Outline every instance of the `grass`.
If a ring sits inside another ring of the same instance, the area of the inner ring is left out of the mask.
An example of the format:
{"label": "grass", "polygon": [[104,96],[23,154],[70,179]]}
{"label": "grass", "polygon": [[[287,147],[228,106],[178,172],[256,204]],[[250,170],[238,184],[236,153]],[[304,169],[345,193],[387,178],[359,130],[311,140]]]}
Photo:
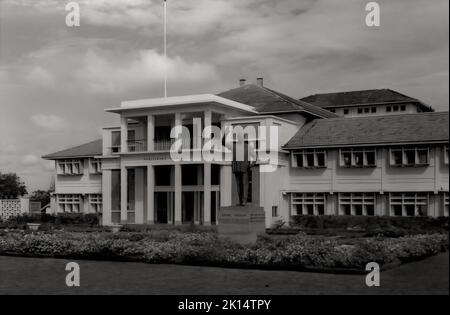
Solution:
{"label": "grass", "polygon": [[288,271],[273,271],[173,265],[151,265],[143,263],[75,260],[80,265],[81,277],[81,287],[67,287],[64,280],[67,274],[65,267],[68,262],[73,260],[46,258],[1,257],[0,262],[0,294],[159,294],[200,295],[210,294],[231,295],[326,294],[436,294],[449,295],[449,255],[445,253],[420,261],[381,272],[381,287],[366,287],[364,275],[329,274]]}

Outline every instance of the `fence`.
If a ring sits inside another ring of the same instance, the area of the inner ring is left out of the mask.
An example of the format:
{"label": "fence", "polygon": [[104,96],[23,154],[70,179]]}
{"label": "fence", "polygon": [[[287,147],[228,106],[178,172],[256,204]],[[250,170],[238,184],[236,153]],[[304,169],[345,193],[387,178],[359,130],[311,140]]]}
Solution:
{"label": "fence", "polygon": [[20,215],[24,213],[29,213],[30,207],[30,203],[29,199],[25,198],[22,198],[18,199],[0,199],[0,220],[4,221],[12,217]]}

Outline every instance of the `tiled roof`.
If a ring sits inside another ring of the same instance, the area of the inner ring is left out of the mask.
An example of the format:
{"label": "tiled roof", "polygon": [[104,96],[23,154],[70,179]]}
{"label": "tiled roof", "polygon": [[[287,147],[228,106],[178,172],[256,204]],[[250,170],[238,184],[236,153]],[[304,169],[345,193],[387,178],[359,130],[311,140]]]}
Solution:
{"label": "tiled roof", "polygon": [[217,94],[219,96],[242,103],[252,106],[261,114],[281,112],[291,112],[300,111],[307,112],[315,116],[324,118],[337,117],[336,115],[328,111],[300,100],[297,100],[281,93],[274,91],[263,86],[252,84],[249,84]]}
{"label": "tiled roof", "polygon": [[299,130],[295,136],[285,145],[285,148],[318,147],[334,147],[344,145],[376,145],[402,143],[437,142],[437,141],[448,142],[449,138],[449,112],[436,112],[434,113],[426,113],[394,115],[347,118],[317,119],[307,124]]}
{"label": "tiled roof", "polygon": [[102,155],[102,138],[94,141],[63,150],[43,156],[44,159],[49,159],[49,160],[53,159],[66,158],[87,157],[91,157],[95,156]]}
{"label": "tiled roof", "polygon": [[417,99],[405,95],[390,89],[374,89],[370,90],[353,91],[332,93],[316,94],[305,97],[300,100],[310,103],[323,108],[341,106],[346,106],[368,104],[395,103],[399,103],[411,102],[416,103],[421,107],[423,111],[433,111],[430,107],[424,104]]}

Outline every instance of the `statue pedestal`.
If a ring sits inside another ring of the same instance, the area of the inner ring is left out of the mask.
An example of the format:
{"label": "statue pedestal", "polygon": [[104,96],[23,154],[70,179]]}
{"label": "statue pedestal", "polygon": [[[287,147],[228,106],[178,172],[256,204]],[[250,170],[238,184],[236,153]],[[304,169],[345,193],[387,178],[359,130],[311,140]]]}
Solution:
{"label": "statue pedestal", "polygon": [[219,237],[225,237],[241,244],[255,243],[258,234],[265,233],[265,213],[263,207],[248,205],[243,206],[237,206],[221,207],[219,212],[218,221],[218,233]]}

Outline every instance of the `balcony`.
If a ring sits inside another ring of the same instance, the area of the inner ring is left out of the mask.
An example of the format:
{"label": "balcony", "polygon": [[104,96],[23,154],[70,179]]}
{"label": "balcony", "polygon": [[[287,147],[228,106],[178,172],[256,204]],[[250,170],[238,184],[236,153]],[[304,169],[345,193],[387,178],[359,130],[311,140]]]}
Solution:
{"label": "balcony", "polygon": [[142,139],[138,140],[127,140],[128,153],[129,152],[146,152],[147,150],[147,140],[145,139]]}
{"label": "balcony", "polygon": [[166,140],[155,140],[154,143],[154,150],[157,151],[169,151],[171,147],[175,140],[173,139],[168,139]]}

